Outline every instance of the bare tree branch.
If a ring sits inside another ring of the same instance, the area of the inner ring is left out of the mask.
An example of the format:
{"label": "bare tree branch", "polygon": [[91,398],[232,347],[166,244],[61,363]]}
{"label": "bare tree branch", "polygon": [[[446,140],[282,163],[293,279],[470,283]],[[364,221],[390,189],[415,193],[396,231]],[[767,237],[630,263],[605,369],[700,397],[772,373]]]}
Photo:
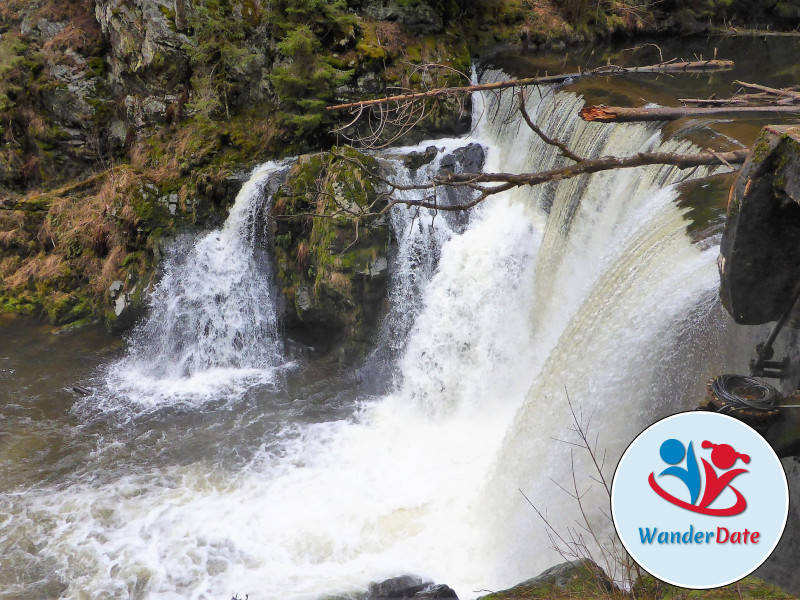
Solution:
{"label": "bare tree branch", "polygon": [[780,89],[736,80],[734,83],[748,89],[753,89],[776,97],[777,101],[783,98],[790,98],[796,101],[800,101],[800,92],[789,89]]}
{"label": "bare tree branch", "polygon": [[[644,152],[625,157],[607,156],[591,159],[583,159],[575,164],[540,172],[516,174],[508,173],[455,173],[434,177],[430,182],[423,184],[400,185],[369,168],[359,159],[339,154],[334,154],[341,159],[353,163],[370,176],[387,186],[387,191],[380,199],[392,198],[379,212],[373,212],[377,202],[372,203],[360,217],[384,216],[396,205],[425,208],[441,211],[457,212],[467,210],[481,203],[490,196],[521,186],[531,186],[609,170],[656,165],[671,165],[681,169],[695,168],[701,166],[728,166],[743,163],[749,150],[737,150],[728,152],[707,151],[690,154],[659,152]],[[453,204],[440,204],[435,196],[436,186],[466,187],[478,193],[469,201]],[[395,191],[410,191],[433,192],[420,198],[403,198],[391,197]]]}
{"label": "bare tree branch", "polygon": [[521,79],[464,86],[440,88],[419,92],[413,92],[381,98],[346,103],[325,107],[329,111],[334,111],[378,105],[401,101],[413,101],[447,95],[469,94],[476,91],[495,90],[513,87],[519,87],[533,85],[544,85],[562,83],[569,79],[599,75],[615,75],[627,73],[688,72],[729,69],[733,67],[733,61],[725,60],[702,60],[686,62],[678,62],[674,59],[659,64],[636,67],[625,67],[614,65],[608,65],[585,71],[560,75],[525,78]]}
{"label": "bare tree branch", "polygon": [[524,90],[520,89],[518,92],[519,102],[519,109],[523,119],[531,130],[539,136],[546,144],[557,147],[560,151],[562,155],[576,162],[582,162],[584,159],[571,151],[565,143],[555,139],[551,138],[541,130],[531,118],[527,111]]}
{"label": "bare tree branch", "polygon": [[667,121],[687,117],[758,113],[771,114],[775,113],[796,114],[800,113],[800,106],[770,105],[747,106],[681,107],[656,107],[652,108],[642,107],[631,108],[597,105],[583,108],[579,111],[580,117],[586,121],[605,122]]}

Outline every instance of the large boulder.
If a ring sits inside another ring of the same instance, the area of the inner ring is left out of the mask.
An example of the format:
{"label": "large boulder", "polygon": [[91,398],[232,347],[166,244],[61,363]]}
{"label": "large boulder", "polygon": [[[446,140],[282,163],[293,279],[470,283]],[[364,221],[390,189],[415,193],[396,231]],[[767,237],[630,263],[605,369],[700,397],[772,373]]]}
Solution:
{"label": "large boulder", "polygon": [[391,232],[387,216],[375,216],[385,204],[369,173],[378,171],[377,161],[350,148],[341,148],[332,153],[301,156],[293,165],[285,183],[272,198],[272,208],[275,224],[272,240],[279,281],[286,307],[284,320],[290,334],[322,350],[340,349],[342,358],[361,354],[370,341],[384,308],[388,275],[388,250]]}
{"label": "large boulder", "polygon": [[566,562],[553,566],[535,577],[506,590],[480,597],[478,600],[516,600],[522,598],[598,598],[605,597],[615,589],[613,584],[603,571],[596,564],[589,560],[585,559],[572,562]]}
{"label": "large boulder", "polygon": [[720,295],[723,305],[738,323],[752,325],[778,320],[789,308],[800,278],[800,126],[766,126],[758,138],[731,191],[728,207],[728,217],[722,240],[719,262],[721,281]]}

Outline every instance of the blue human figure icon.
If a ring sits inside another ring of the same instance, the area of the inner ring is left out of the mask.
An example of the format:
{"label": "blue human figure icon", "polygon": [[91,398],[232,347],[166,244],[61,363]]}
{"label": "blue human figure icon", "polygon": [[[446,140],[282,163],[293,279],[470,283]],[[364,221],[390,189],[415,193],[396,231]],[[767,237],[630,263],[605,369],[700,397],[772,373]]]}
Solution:
{"label": "blue human figure icon", "polygon": [[[691,441],[687,451],[684,447],[683,443],[676,439],[668,439],[661,444],[660,451],[660,457],[668,464],[673,465],[662,471],[659,476],[668,475],[672,475],[677,477],[682,480],[689,490],[691,500],[690,503],[694,505],[699,495],[701,487],[701,479],[700,472]],[[677,466],[686,456],[686,468]]]}

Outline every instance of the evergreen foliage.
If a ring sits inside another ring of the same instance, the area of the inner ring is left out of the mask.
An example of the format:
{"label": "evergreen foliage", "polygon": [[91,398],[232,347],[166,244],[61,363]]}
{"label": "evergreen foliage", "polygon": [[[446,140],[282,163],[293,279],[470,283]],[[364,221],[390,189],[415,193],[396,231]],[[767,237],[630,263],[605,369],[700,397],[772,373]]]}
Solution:
{"label": "evergreen foliage", "polygon": [[197,4],[189,18],[189,25],[191,33],[191,43],[184,46],[193,70],[191,83],[195,93],[190,108],[198,111],[201,116],[210,117],[224,112],[226,116],[230,116],[229,104],[240,90],[242,77],[260,58],[259,54],[248,47],[245,42],[252,28],[245,20],[235,15],[231,5],[227,0],[209,0],[204,4]]}
{"label": "evergreen foliage", "polygon": [[287,64],[274,69],[270,79],[280,103],[282,123],[290,128],[295,134],[302,135],[314,131],[326,121],[324,107],[332,98],[336,87],[343,84],[352,76],[353,72],[336,70],[329,62],[330,57],[325,55],[327,49],[334,47],[344,48],[356,38],[358,23],[356,15],[346,12],[345,0],[280,0],[273,4],[271,13],[273,34],[281,40],[276,47]]}

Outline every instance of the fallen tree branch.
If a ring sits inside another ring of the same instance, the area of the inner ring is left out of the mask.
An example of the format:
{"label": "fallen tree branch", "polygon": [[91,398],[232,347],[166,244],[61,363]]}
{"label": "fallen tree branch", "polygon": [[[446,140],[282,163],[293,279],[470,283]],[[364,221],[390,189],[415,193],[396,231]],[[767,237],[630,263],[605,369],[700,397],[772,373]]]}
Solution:
{"label": "fallen tree branch", "polygon": [[571,151],[565,143],[550,137],[532,120],[526,109],[524,89],[518,90],[519,104],[519,109],[523,119],[530,129],[547,144],[558,148],[562,155],[567,158],[576,162],[582,162],[584,159]]}
{"label": "fallen tree branch", "polygon": [[606,156],[594,159],[586,159],[576,164],[536,173],[510,174],[506,173],[450,174],[433,179],[436,185],[458,185],[468,182],[472,183],[501,182],[511,183],[515,186],[533,185],[575,177],[580,175],[621,168],[632,168],[653,165],[671,165],[682,169],[710,165],[739,164],[743,163],[748,153],[747,149],[726,152],[711,152],[707,151],[689,154],[662,152],[643,152],[624,157]]}
{"label": "fallen tree branch", "polygon": [[420,199],[393,199],[378,213],[373,213],[365,216],[384,216],[394,205],[403,205],[451,212],[467,210],[484,201],[487,197],[516,187],[536,185],[573,178],[578,176],[616,169],[641,167],[651,165],[671,165],[681,169],[718,165],[730,167],[744,162],[748,153],[747,149],[725,152],[706,151],[693,154],[684,154],[660,152],[644,152],[625,157],[606,156],[594,159],[585,159],[575,164],[541,172],[517,174],[505,173],[459,173],[436,177],[428,184],[401,186],[404,190],[436,191],[436,186],[467,187],[476,191],[478,195],[469,201],[459,204],[443,205],[430,196]]}
{"label": "fallen tree branch", "polygon": [[716,59],[685,62],[669,61],[653,65],[637,67],[624,67],[613,65],[608,65],[581,72],[549,76],[535,77],[472,85],[454,87],[438,88],[420,92],[415,92],[368,100],[340,104],[326,107],[327,111],[334,111],[367,107],[389,103],[414,101],[448,95],[468,94],[477,91],[497,90],[507,88],[534,85],[542,85],[562,83],[567,80],[590,76],[609,75],[616,75],[628,73],[696,72],[701,71],[729,69],[733,67],[733,61]]}
{"label": "fallen tree branch", "polygon": [[763,101],[772,102],[774,97],[765,93],[757,94],[743,94],[727,98],[679,98],[678,101],[684,104],[690,104],[702,106],[726,106],[730,105],[749,106],[754,106]]}
{"label": "fallen tree branch", "polygon": [[784,89],[774,88],[757,84],[749,83],[737,80],[733,84],[739,85],[745,88],[757,90],[764,93],[773,95],[777,98],[788,97],[795,98],[800,100],[800,92],[795,91],[788,89]]}
{"label": "fallen tree branch", "polygon": [[692,98],[682,98],[678,100],[682,103],[703,106],[727,106],[731,105],[742,106],[779,106],[795,104],[800,104],[800,92],[795,88],[776,88],[736,80],[734,84],[738,85],[743,89],[756,91],[752,93],[738,93],[732,97],[719,99],[714,96],[706,99]]}
{"label": "fallen tree branch", "polygon": [[736,106],[737,105],[706,107],[656,107],[652,108],[642,107],[617,107],[600,105],[582,108],[578,114],[586,121],[607,122],[664,121],[668,121],[688,117],[696,117],[741,114],[753,113],[760,114],[773,114],[777,113],[794,114],[800,114],[800,106],[780,105]]}
{"label": "fallen tree branch", "polygon": [[739,29],[731,27],[729,28],[713,28],[708,32],[713,35],[725,37],[736,37],[740,36],[749,37],[800,37],[800,31],[776,31],[752,29]]}

